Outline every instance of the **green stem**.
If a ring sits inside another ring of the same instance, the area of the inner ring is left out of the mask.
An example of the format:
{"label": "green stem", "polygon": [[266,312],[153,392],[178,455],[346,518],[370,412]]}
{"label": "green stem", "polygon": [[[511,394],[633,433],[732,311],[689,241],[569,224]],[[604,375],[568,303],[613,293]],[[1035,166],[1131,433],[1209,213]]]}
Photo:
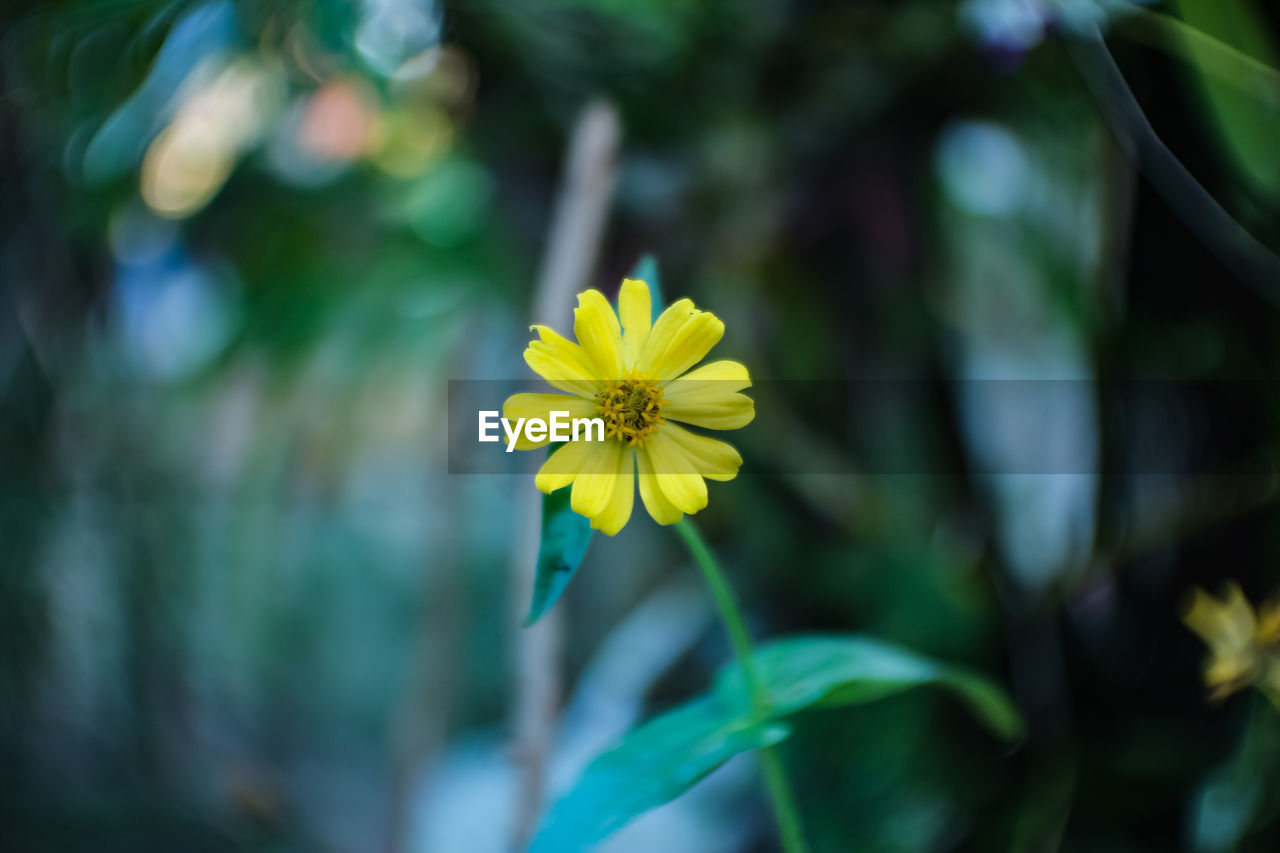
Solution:
{"label": "green stem", "polygon": [[[685,518],[673,526],[690,552],[706,581],[729,636],[742,672],[753,714],[759,723],[768,717],[768,703],[754,663],[752,647],[742,616],[730,587],[713,554],[690,519]],[[807,847],[802,832],[795,801],[776,749],[765,747],[760,750],[761,764],[784,850],[788,853],[806,853]]]}

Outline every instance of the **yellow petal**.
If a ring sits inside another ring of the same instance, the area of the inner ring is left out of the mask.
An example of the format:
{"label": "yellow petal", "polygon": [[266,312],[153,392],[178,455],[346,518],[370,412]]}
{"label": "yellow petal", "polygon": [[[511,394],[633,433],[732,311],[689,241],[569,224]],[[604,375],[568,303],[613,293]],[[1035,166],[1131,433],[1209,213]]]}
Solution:
{"label": "yellow petal", "polygon": [[751,386],[748,369],[741,363],[729,359],[709,363],[682,375],[667,386],[669,394],[682,388],[689,389],[713,385],[725,389],[729,392],[740,391]]}
{"label": "yellow petal", "polygon": [[1215,696],[1219,698],[1224,697],[1246,686],[1256,678],[1255,655],[1241,653],[1214,657],[1205,668],[1204,678],[1206,685],[1215,689]]}
{"label": "yellow petal", "polygon": [[1223,601],[1229,618],[1234,625],[1248,625],[1247,636],[1252,637],[1256,627],[1255,613],[1253,607],[1247,599],[1238,583],[1231,582],[1226,585],[1226,596]]}
{"label": "yellow petal", "polygon": [[648,376],[656,378],[650,369],[663,354],[676,335],[693,316],[700,314],[691,300],[683,298],[673,303],[664,310],[653,324],[636,364],[638,370]]}
{"label": "yellow petal", "polygon": [[539,334],[540,340],[530,342],[524,353],[524,357],[529,366],[552,386],[565,392],[591,398],[604,387],[604,382],[596,376],[597,372],[587,354],[582,347],[568,340],[548,327],[540,325],[530,327]]}
{"label": "yellow petal", "polygon": [[1256,626],[1254,613],[1238,584],[1232,582],[1227,585],[1225,598],[1219,600],[1199,589],[1195,589],[1193,599],[1183,616],[1184,623],[1194,631],[1217,653],[1233,652],[1249,646],[1252,642]]}
{"label": "yellow petal", "polygon": [[646,446],[659,488],[665,496],[676,508],[685,513],[694,514],[707,505],[707,492],[706,483],[687,454],[665,430],[658,430]]}
{"label": "yellow petal", "polygon": [[592,449],[573,483],[570,505],[575,512],[591,519],[605,511],[613,494],[617,479],[622,472],[623,446],[619,441],[610,440],[603,442],[573,442],[565,446],[584,445]]}
{"label": "yellow petal", "polygon": [[741,428],[749,424],[754,418],[754,401],[738,392],[713,401],[697,404],[681,403],[664,405],[662,414],[672,420],[709,429],[728,430]]}
{"label": "yellow petal", "polygon": [[1265,646],[1274,646],[1280,643],[1280,601],[1274,598],[1258,606],[1256,621],[1255,642]]}
{"label": "yellow petal", "polygon": [[650,291],[646,282],[640,280],[624,279],[618,297],[618,312],[623,332],[624,368],[630,368],[636,365],[649,335],[652,321],[652,308]]}
{"label": "yellow petal", "polygon": [[542,465],[535,479],[535,486],[541,491],[548,494],[573,482],[594,450],[598,449],[598,443],[582,441],[571,441],[558,448]]}
{"label": "yellow petal", "polygon": [[621,330],[617,316],[605,297],[599,291],[591,289],[577,295],[579,304],[575,311],[574,332],[582,348],[587,354],[595,368],[594,377],[600,380],[616,380],[623,376]]}
{"label": "yellow petal", "polygon": [[659,524],[668,525],[676,523],[683,517],[683,513],[668,500],[659,487],[647,449],[641,449],[637,453],[639,491],[642,500],[651,517]]}
{"label": "yellow petal", "polygon": [[[525,431],[522,427],[514,447],[520,450],[534,449],[550,444],[550,415],[551,411],[566,412],[568,418],[590,418],[598,416],[598,410],[594,401],[571,395],[534,393],[519,393],[508,398],[503,404],[503,417],[509,420],[513,429],[520,418],[528,419],[539,418],[548,424],[548,437],[540,441],[531,441],[525,437]],[[506,441],[505,431],[501,440]]]}
{"label": "yellow petal", "polygon": [[725,442],[692,433],[674,424],[668,423],[660,428],[661,433],[669,436],[685,454],[698,474],[709,479],[720,481],[732,480],[736,475],[742,463],[742,458],[736,449]]}
{"label": "yellow petal", "polygon": [[725,325],[714,314],[693,309],[693,303],[686,299],[675,303],[663,313],[655,324],[637,366],[639,370],[649,377],[661,380],[675,379],[705,357],[723,335]]}
{"label": "yellow petal", "polygon": [[670,419],[710,429],[738,429],[750,423],[754,417],[754,402],[738,391],[751,385],[746,366],[734,361],[717,361],[684,374],[668,383],[663,390],[663,415]]}
{"label": "yellow petal", "polygon": [[620,531],[628,521],[632,512],[636,487],[635,482],[635,451],[630,448],[624,448],[620,473],[615,477],[613,491],[608,504],[603,512],[591,519],[591,527],[611,536]]}

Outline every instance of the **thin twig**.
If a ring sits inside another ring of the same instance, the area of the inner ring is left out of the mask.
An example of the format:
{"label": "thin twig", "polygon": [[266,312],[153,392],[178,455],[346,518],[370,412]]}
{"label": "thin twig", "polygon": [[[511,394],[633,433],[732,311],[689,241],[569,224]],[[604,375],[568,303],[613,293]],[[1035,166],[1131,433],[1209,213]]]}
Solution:
{"label": "thin twig", "polygon": [[[519,771],[509,845],[514,852],[527,848],[544,805],[548,761],[557,717],[561,686],[562,607],[555,608],[533,626],[522,630],[534,581],[540,533],[541,494],[532,489],[522,491],[521,529],[512,558],[512,619],[516,676],[512,755]],[[584,109],[574,128],[564,180],[550,232],[533,303],[534,319],[567,330],[572,297],[588,284],[597,259],[613,189],[616,155],[621,137],[616,109],[608,101],[596,100]]]}

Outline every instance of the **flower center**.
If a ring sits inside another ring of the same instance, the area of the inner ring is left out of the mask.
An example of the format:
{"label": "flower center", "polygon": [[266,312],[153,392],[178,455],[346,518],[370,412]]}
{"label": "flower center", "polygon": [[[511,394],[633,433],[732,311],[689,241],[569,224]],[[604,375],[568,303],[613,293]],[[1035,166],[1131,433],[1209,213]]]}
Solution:
{"label": "flower center", "polygon": [[606,437],[619,439],[630,445],[645,445],[659,425],[665,422],[661,416],[662,400],[662,391],[656,381],[635,376],[630,376],[611,385],[596,395],[596,401],[605,424]]}

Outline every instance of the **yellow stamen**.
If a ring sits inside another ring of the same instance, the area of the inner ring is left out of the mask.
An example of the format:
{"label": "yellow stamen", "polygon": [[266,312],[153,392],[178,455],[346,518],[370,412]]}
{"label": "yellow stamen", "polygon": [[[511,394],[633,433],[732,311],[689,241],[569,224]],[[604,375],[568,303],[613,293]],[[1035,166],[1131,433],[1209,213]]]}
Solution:
{"label": "yellow stamen", "polygon": [[611,385],[596,395],[596,401],[605,424],[606,437],[624,441],[630,446],[643,445],[647,443],[658,426],[665,422],[661,415],[663,391],[656,381],[629,372],[627,377]]}

